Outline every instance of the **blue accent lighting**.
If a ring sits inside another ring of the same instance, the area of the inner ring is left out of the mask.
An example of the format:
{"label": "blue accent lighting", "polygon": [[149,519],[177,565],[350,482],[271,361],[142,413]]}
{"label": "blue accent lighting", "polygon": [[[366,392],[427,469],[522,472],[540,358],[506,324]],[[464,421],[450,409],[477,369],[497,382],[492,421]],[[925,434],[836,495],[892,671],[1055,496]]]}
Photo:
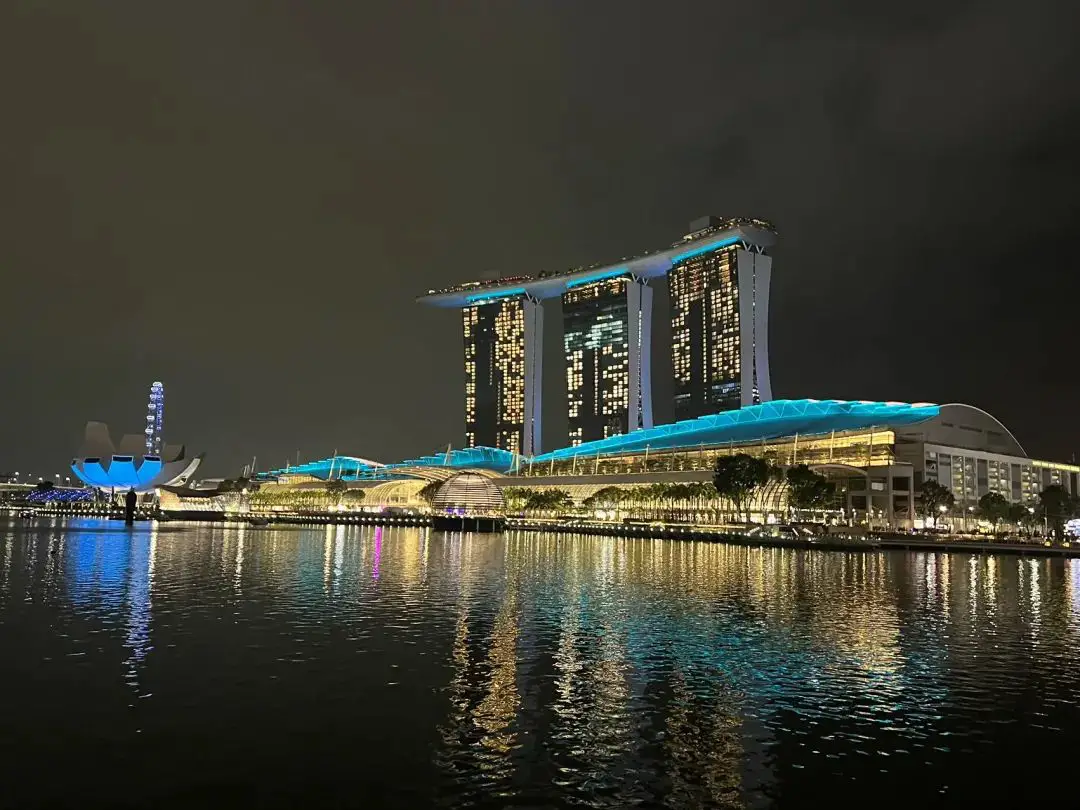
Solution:
{"label": "blue accent lighting", "polygon": [[389,465],[383,469],[391,473],[395,468],[422,467],[448,467],[456,469],[483,469],[501,473],[509,473],[514,461],[514,454],[503,449],[488,447],[472,447],[426,456]]}
{"label": "blue accent lighting", "polygon": [[34,490],[26,497],[29,503],[39,504],[92,502],[94,498],[94,489],[78,489],[54,488],[47,490]]}
{"label": "blue accent lighting", "polygon": [[614,278],[627,274],[628,270],[624,267],[608,271],[603,271],[587,275],[582,277],[567,281],[565,286],[567,290],[580,286],[598,281]]}
{"label": "blue accent lighting", "polygon": [[[682,450],[753,443],[796,436],[818,436],[836,432],[896,429],[921,423],[940,415],[940,405],[916,403],[801,399],[797,400],[778,400],[606,438],[556,450],[532,457],[531,462],[538,463],[583,457],[610,456],[668,450]],[[505,450],[488,447],[472,447],[382,465],[350,457],[334,457],[259,474],[259,478],[272,479],[285,474],[306,474],[324,480],[341,477],[346,480],[385,480],[421,477],[423,468],[448,468],[456,470],[483,470],[506,475],[521,465],[522,457]]]}
{"label": "blue accent lighting", "polygon": [[504,290],[500,290],[488,293],[474,294],[466,297],[466,301],[470,304],[484,303],[501,299],[514,297],[526,294],[526,290],[521,287]]}
{"label": "blue accent lighting", "polygon": [[106,489],[110,489],[113,485],[109,478],[108,474],[99,461],[91,461],[87,460],[83,465],[81,470],[77,465],[72,464],[71,468],[77,477],[85,483],[91,486]]}
{"label": "blue accent lighting", "polygon": [[671,258],[672,265],[693,257],[735,244],[741,241],[742,237],[737,236],[725,239],[676,255]]}
{"label": "blue accent lighting", "polygon": [[748,443],[799,435],[819,435],[837,431],[848,431],[913,425],[939,415],[939,405],[806,399],[801,400],[778,400],[611,437],[557,450],[534,457],[534,462],[568,459],[578,456],[616,455],[641,452],[647,450],[686,449],[738,443]]}

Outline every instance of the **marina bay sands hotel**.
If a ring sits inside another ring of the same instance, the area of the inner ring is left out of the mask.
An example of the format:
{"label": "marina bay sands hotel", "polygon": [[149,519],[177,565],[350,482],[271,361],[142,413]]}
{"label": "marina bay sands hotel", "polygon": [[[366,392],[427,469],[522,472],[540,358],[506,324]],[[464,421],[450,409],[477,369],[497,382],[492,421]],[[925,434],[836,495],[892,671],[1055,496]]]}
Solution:
{"label": "marina bay sands hotel", "polygon": [[769,222],[756,219],[707,217],[691,223],[689,233],[669,247],[618,262],[557,273],[469,282],[420,296],[419,303],[463,311],[466,447],[490,446],[531,457],[541,451],[544,300],[561,297],[570,446],[653,426],[651,340],[653,285],[667,278],[672,334],[671,367],[659,370],[674,377],[674,419],[683,420],[771,400],[768,360],[768,301],[775,230]]}

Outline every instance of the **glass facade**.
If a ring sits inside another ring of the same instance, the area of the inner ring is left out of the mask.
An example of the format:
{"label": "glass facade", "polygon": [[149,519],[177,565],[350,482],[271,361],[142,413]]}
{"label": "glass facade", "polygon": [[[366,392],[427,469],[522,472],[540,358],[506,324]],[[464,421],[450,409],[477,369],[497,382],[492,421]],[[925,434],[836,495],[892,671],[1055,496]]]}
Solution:
{"label": "glass facade", "polygon": [[517,453],[521,452],[525,410],[525,345],[524,302],[518,298],[507,298],[473,305],[463,309],[466,431],[466,447],[489,446]]}
{"label": "glass facade", "polygon": [[564,341],[568,405],[569,445],[576,446],[583,442],[626,433],[629,429],[630,363],[630,331],[627,286],[633,282],[626,278],[616,278],[583,285],[567,291],[563,297]]}
{"label": "glass facade", "polygon": [[[672,356],[675,391],[675,419],[680,420],[742,407],[742,391],[738,249],[735,245],[691,257],[677,264],[669,274],[672,333]],[[755,391],[752,402],[757,404],[761,399]]]}
{"label": "glass facade", "polygon": [[816,465],[841,464],[866,468],[886,466],[894,463],[895,434],[890,429],[871,431],[837,431],[826,435],[792,436],[748,442],[733,442],[723,445],[690,447],[608,454],[590,454],[586,452],[568,458],[562,457],[527,463],[518,472],[523,476],[619,475],[664,472],[709,471],[714,468],[717,457],[741,453],[766,458],[775,464],[787,466],[798,464]]}

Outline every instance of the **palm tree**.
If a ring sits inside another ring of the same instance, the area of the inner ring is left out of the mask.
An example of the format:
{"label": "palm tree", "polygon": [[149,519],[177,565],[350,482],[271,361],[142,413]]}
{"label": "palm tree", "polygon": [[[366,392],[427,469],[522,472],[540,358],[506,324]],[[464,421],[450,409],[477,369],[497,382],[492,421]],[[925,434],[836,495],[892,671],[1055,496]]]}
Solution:
{"label": "palm tree", "polygon": [[640,516],[641,512],[641,507],[644,501],[645,491],[646,487],[635,486],[626,490],[622,502],[628,506],[628,511],[635,516]]}
{"label": "palm tree", "polygon": [[617,507],[623,502],[627,500],[626,496],[628,491],[614,486],[609,486],[601,489],[594,493],[583,501],[583,505],[588,509],[612,508]]}
{"label": "palm tree", "polygon": [[712,482],[697,481],[688,484],[688,493],[695,522],[705,518],[715,522],[718,511],[718,494]]}
{"label": "palm tree", "polygon": [[346,482],[340,479],[333,479],[328,481],[325,486],[325,491],[329,501],[333,501],[335,505],[340,506],[343,497],[348,488]]}
{"label": "palm tree", "polygon": [[[510,487],[503,490],[504,499],[508,510],[519,512],[523,511],[526,507],[530,498],[536,491],[530,488],[522,487]],[[427,486],[421,491],[421,495],[424,495],[428,488]],[[433,497],[434,491],[431,492]]]}
{"label": "palm tree", "polygon": [[524,509],[543,512],[562,511],[573,506],[573,499],[566,490],[554,488],[541,490],[531,490],[525,502]]}

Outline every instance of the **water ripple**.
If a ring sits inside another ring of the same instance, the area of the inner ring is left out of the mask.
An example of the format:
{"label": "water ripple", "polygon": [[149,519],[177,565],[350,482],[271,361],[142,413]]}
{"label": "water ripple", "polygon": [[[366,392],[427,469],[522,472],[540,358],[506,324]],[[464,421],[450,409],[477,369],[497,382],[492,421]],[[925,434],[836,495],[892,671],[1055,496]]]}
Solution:
{"label": "water ripple", "polygon": [[[54,521],[38,525],[0,524],[0,646],[6,659],[0,701],[5,730],[0,780],[12,805],[129,804],[313,806],[328,805],[522,807],[798,807],[821,795],[840,805],[873,796],[875,804],[989,802],[1021,790],[1028,802],[1054,795],[1053,780],[1034,776],[1066,765],[1080,726],[1080,562],[891,552],[853,554],[741,548],[698,543],[541,535],[471,536],[402,528],[285,529],[167,524],[126,529],[113,523]],[[45,761],[58,778],[27,778]]]}

